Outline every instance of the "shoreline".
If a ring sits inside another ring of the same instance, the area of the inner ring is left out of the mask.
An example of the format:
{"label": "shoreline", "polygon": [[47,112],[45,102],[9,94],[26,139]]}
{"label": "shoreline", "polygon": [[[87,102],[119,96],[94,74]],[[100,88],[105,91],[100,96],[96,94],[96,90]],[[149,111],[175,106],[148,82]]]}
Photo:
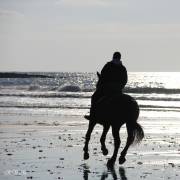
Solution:
{"label": "shoreline", "polygon": [[[87,178],[98,180],[102,178],[109,179],[123,177],[127,179],[141,179],[141,178],[154,180],[163,179],[179,179],[180,175],[180,134],[175,131],[179,129],[180,125],[177,119],[155,119],[151,121],[144,119],[140,117],[139,122],[144,128],[145,134],[145,138],[140,145],[131,146],[126,157],[127,161],[123,165],[119,165],[117,159],[114,170],[108,170],[106,166],[107,159],[109,158],[112,153],[113,147],[113,139],[110,131],[107,136],[106,144],[109,150],[108,156],[103,156],[100,149],[100,143],[99,141],[102,130],[102,126],[98,125],[94,129],[89,146],[90,150],[90,159],[85,161],[83,159],[83,153],[84,137],[89,123],[81,117],[56,117],[55,122],[59,118],[59,125],[54,125],[50,124],[46,125],[41,123],[44,117],[39,118],[30,117],[40,123],[40,124],[27,125],[17,124],[1,124],[0,129],[0,142],[1,146],[0,151],[0,179],[71,179],[78,180],[80,179],[87,180]],[[119,154],[126,141],[126,131],[124,126],[120,132],[120,135],[122,142]],[[174,129],[170,132],[169,124],[173,124]],[[46,122],[51,121],[52,117],[47,117]],[[27,122],[26,118],[21,116],[21,120]],[[2,123],[4,117],[0,116],[1,121]]]}

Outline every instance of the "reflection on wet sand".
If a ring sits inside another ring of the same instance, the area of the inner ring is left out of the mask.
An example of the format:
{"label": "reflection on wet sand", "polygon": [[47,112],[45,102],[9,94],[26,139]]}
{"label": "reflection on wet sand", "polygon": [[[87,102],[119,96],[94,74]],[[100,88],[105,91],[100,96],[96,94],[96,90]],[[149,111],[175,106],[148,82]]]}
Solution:
{"label": "reflection on wet sand", "polygon": [[[107,179],[109,174],[113,175],[112,176],[113,180],[117,180],[118,179],[116,171],[114,167],[112,168],[107,168],[107,171],[104,171],[101,176],[100,180],[103,180]],[[88,167],[85,163],[83,166],[83,178],[84,180],[88,180],[89,172],[90,174],[89,165]],[[119,167],[119,176],[121,180],[127,180],[126,174],[125,173],[125,169],[123,167]]]}
{"label": "reflection on wet sand", "polygon": [[84,180],[88,180],[88,175],[90,172],[89,167],[85,164],[82,165],[83,169],[83,178]]}

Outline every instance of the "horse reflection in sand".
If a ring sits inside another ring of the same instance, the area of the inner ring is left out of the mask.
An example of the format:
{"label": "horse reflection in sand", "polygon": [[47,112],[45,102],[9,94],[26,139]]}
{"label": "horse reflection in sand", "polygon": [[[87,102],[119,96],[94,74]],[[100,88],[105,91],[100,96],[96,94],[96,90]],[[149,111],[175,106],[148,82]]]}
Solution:
{"label": "horse reflection in sand", "polygon": [[[125,146],[121,153],[119,160],[119,164],[123,164],[126,160],[125,157],[127,153],[128,149],[131,144],[139,142],[143,139],[144,135],[144,133],[142,127],[137,122],[137,120],[139,116],[139,107],[136,101],[130,96],[126,94],[120,94],[109,97],[105,97],[103,98],[97,103],[95,113],[95,120],[91,120],[89,121],[89,125],[85,138],[85,145],[83,149],[84,151],[84,158],[85,160],[89,158],[88,145],[90,140],[91,134],[94,128],[97,123],[103,125],[103,131],[102,135],[100,139],[101,144],[101,148],[103,155],[107,155],[108,153],[108,149],[106,148],[105,141],[107,133],[110,127],[112,128],[112,133],[114,140],[114,151],[112,157],[108,160],[107,164],[110,168],[111,167],[113,166],[116,160],[118,151],[120,146],[120,142],[119,131],[123,124],[126,124],[127,132],[128,136],[127,137],[127,141]],[[100,79],[100,75],[98,74],[99,79]]]}
{"label": "horse reflection in sand", "polygon": [[[114,167],[110,168],[107,169],[107,170],[102,173],[100,180],[106,180],[108,178],[109,174],[112,175],[112,179],[115,180],[119,179],[117,175],[116,171]],[[83,164],[83,178],[84,180],[88,180],[89,178],[89,174],[91,174],[91,172],[89,168],[86,164]],[[125,174],[125,169],[123,167],[119,167],[119,175],[121,180],[127,180],[126,173]]]}

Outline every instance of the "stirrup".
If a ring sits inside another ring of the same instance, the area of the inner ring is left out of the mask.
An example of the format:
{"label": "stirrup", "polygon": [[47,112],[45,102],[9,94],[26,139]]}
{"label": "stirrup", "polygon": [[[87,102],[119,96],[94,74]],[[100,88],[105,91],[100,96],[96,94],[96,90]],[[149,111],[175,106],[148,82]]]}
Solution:
{"label": "stirrup", "polygon": [[95,118],[91,115],[85,115],[84,118],[88,120],[94,120]]}
{"label": "stirrup", "polygon": [[91,116],[89,115],[84,115],[84,118],[88,120],[91,120]]}

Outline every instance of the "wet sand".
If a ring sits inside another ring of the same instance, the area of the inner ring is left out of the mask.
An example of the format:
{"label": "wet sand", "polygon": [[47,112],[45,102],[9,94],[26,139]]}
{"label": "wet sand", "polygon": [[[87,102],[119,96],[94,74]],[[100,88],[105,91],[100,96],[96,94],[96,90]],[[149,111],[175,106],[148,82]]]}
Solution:
{"label": "wet sand", "polygon": [[[106,157],[102,155],[99,141],[102,130],[101,126],[97,125],[93,131],[91,140],[89,145],[90,151],[90,159],[85,161],[83,159],[83,152],[84,138],[87,128],[88,122],[81,117],[43,117],[35,116],[31,117],[21,116],[4,116],[0,115],[0,179],[4,180],[9,179],[48,179],[82,180],[98,180],[109,179],[136,180],[143,179],[152,180],[167,179],[180,180],[180,123],[179,119],[171,118],[150,118],[140,117],[139,120],[140,124],[144,127],[145,137],[141,144],[133,146],[131,146],[126,157],[127,161],[123,165],[119,165],[117,160],[114,169],[108,169],[106,166],[107,159],[112,155],[113,149],[113,139],[110,131],[108,134],[106,142],[109,153]],[[122,143],[119,152],[121,151],[124,146],[126,139],[126,130],[124,125],[120,133]]]}

